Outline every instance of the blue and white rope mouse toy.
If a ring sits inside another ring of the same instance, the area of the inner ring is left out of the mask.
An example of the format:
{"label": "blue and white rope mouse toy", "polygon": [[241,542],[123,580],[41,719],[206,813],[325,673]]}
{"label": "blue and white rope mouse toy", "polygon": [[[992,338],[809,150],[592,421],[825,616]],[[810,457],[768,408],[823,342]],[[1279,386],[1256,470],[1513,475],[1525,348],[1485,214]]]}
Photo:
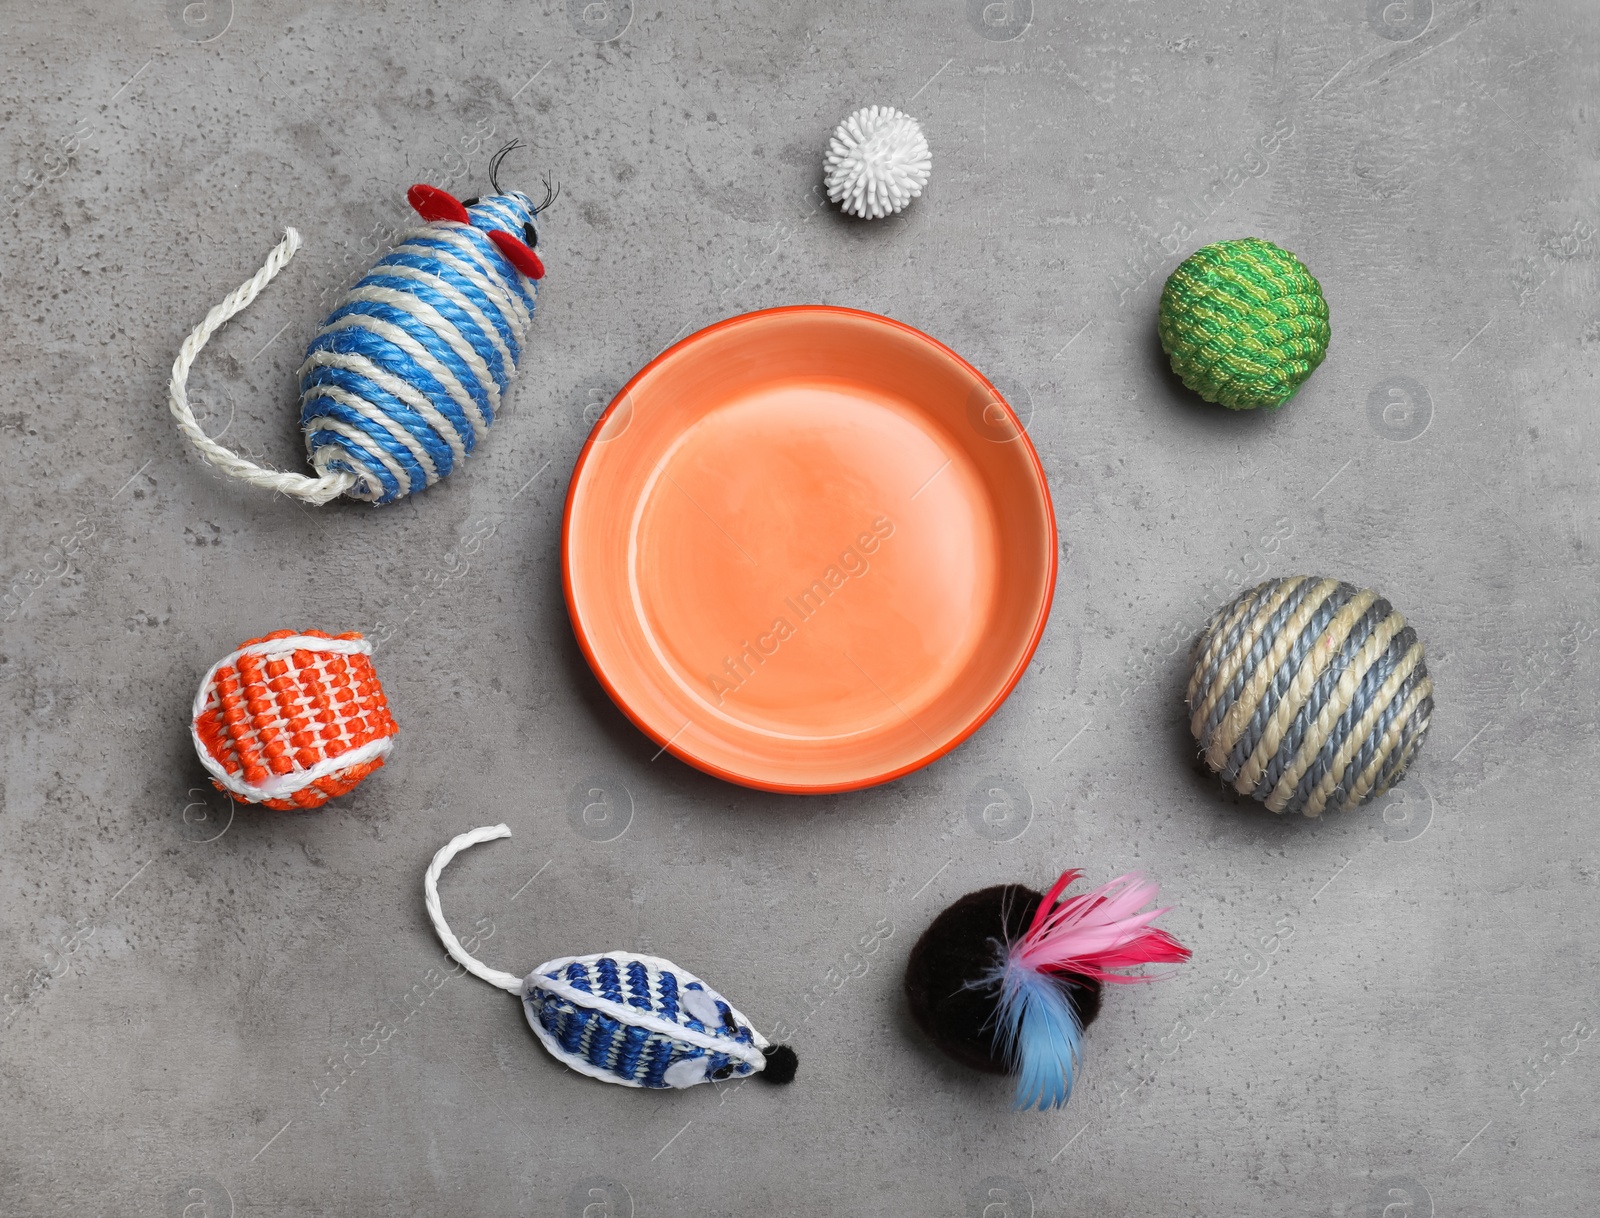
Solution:
{"label": "blue and white rope mouse toy", "polygon": [[475,976],[518,996],[532,1031],[551,1054],[576,1071],[598,1080],[636,1088],[677,1089],[756,1074],[772,1083],[789,1083],[796,1074],[797,1058],[792,1048],[772,1045],[746,1017],[700,979],[662,958],[623,952],[561,957],[542,964],[523,978],[489,968],[468,953],[444,920],[437,887],[442,870],[459,852],[475,844],[512,836],[508,827],[503,824],[475,829],[454,838],[435,855],[424,877],[425,905],[436,932],[450,956]]}
{"label": "blue and white rope mouse toy", "polygon": [[302,241],[292,226],[257,274],[220,302],[184,341],[172,369],[168,406],[183,432],[207,461],[245,482],[319,505],[342,494],[378,506],[399,500],[438,481],[464,460],[493,421],[522,353],[544,271],[537,249],[536,218],[559,193],[549,188],[538,205],[520,191],[501,192],[497,179],[501,162],[518,141],[497,151],[488,168],[494,195],[460,201],[432,185],[412,185],[406,197],[425,224],[402,235],[393,249],[341,298],[312,341],[299,372],[302,428],[315,477],[263,468],[219,444],[202,430],[189,405],[186,387],[190,368],[212,335],[251,302],[291,260]]}

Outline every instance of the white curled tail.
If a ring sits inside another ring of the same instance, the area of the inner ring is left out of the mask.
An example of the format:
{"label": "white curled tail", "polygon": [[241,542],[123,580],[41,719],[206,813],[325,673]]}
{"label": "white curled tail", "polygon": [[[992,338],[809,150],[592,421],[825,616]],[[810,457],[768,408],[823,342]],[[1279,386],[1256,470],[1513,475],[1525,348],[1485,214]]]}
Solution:
{"label": "white curled tail", "polygon": [[506,824],[478,828],[457,836],[437,852],[426,871],[424,880],[425,906],[435,929],[448,954],[468,971],[483,980],[520,996],[522,988],[522,978],[489,968],[471,956],[450,929],[442,912],[438,891],[438,879],[444,868],[460,851],[482,842],[511,837],[511,831]]}
{"label": "white curled tail", "polygon": [[343,493],[356,482],[356,476],[348,472],[328,473],[316,478],[259,467],[209,438],[196,420],[188,402],[186,387],[190,369],[209,340],[228,320],[248,306],[292,258],[301,245],[300,234],[289,226],[282,241],[272,250],[261,269],[222,300],[186,338],[174,362],[169,389],[169,408],[180,428],[205,459],[230,476],[265,489],[280,492],[314,504],[323,504]]}

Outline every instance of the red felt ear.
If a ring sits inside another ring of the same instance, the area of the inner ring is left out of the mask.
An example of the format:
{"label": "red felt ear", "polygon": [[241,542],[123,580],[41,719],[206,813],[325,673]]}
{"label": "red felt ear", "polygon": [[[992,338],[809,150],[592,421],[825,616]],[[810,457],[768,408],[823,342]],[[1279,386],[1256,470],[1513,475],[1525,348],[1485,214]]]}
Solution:
{"label": "red felt ear", "polygon": [[425,184],[415,184],[407,191],[407,200],[422,219],[429,222],[445,220],[468,224],[470,220],[466,207],[453,196],[444,190]]}
{"label": "red felt ear", "polygon": [[536,252],[515,236],[502,230],[493,230],[487,234],[511,263],[525,275],[535,280],[541,279],[545,273],[544,265]]}

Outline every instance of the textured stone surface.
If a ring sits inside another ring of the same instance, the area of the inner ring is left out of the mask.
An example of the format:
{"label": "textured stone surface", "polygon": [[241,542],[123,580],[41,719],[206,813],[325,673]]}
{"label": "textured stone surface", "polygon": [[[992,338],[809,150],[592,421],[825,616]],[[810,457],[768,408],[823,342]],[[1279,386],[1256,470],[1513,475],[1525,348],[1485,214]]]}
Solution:
{"label": "textured stone surface", "polygon": [[[0,719],[6,744],[0,817],[0,1212],[140,1215],[1205,1214],[1589,1214],[1600,1178],[1596,1117],[1600,861],[1596,832],[1597,179],[1593,4],[1058,0],[876,5],[524,0],[480,4],[94,1],[0,12],[2,575],[20,599],[0,638]],[[656,752],[608,703],[574,647],[560,593],[557,531],[567,472],[597,411],[632,371],[678,336],[731,312],[803,300],[888,312],[967,354],[1011,395],[1047,465],[1065,544],[1053,619],[1031,671],[992,722],[949,758],[891,786],[845,797],[782,799],[721,785]],[[305,509],[222,482],[181,443],[164,411],[166,373],[182,335],[295,223],[308,241],[297,261],[203,356],[193,385],[215,428],[263,459],[301,469],[291,374],[332,293],[361,273],[399,221],[411,181],[481,190],[489,150],[516,134],[534,150],[507,170],[552,172],[564,190],[541,235],[550,278],[511,408],[465,471],[397,507]],[[1228,805],[1192,768],[1179,708],[1188,639],[1237,586],[1304,570],[1383,590],[1425,640],[1440,707],[1425,753],[1393,802],[1313,824]],[[1003,881],[1042,886],[1069,863],[1102,878],[1139,866],[1163,882],[1194,961],[1169,983],[1108,995],[1078,1093],[1061,1113],[1011,1113],[1006,1083],[946,1063],[915,1035],[898,989],[904,954],[933,913],[964,891]],[[520,970],[556,954],[622,948],[662,953],[721,986],[756,1021],[798,1025],[796,1085],[644,1096],[570,1074],[538,1049],[514,1000],[466,977],[444,982],[419,895],[422,867],[452,832],[504,818],[517,835],[456,863],[445,899],[490,963]],[[204,789],[184,720],[199,674],[238,641],[284,626],[375,630],[393,628],[376,661],[403,732],[393,762],[352,796],[307,816],[232,809]],[[1333,311],[1329,359],[1282,412],[1240,416],[1196,401],[1164,369],[1154,317],[1164,275],[1203,242],[1255,233],[1295,251],[1321,280]],[[838,118],[866,103],[901,106],[924,123],[935,159],[928,192],[892,221],[851,223],[821,205],[821,151]]]}

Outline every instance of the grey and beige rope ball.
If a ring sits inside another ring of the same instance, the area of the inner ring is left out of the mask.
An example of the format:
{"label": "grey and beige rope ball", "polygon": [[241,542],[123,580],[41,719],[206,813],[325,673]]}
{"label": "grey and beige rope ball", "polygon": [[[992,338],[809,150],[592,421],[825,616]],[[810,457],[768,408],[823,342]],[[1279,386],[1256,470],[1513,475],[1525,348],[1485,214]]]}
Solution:
{"label": "grey and beige rope ball", "polygon": [[1245,591],[1214,615],[1195,646],[1187,695],[1191,730],[1207,766],[1234,790],[1264,803],[1273,813],[1298,812],[1310,817],[1367,802],[1398,782],[1419,752],[1433,708],[1433,688],[1417,633],[1387,601],[1373,592],[1331,579],[1298,576],[1270,581]]}

